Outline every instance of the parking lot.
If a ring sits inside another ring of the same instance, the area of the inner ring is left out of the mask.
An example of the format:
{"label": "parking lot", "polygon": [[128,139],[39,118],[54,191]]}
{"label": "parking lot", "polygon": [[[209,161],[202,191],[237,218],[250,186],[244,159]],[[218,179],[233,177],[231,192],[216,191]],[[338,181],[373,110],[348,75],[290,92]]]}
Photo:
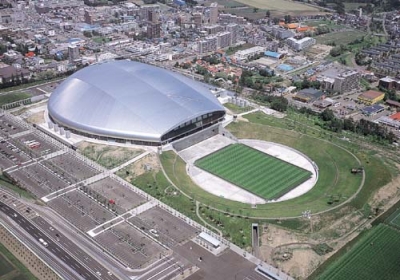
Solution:
{"label": "parking lot", "polygon": [[17,170],[10,172],[10,175],[23,187],[24,187],[33,193],[36,197],[41,197],[68,186],[69,182],[64,178],[60,175],[55,173],[47,168],[43,166],[39,163],[35,164],[31,164]]}
{"label": "parking lot", "polygon": [[32,157],[38,157],[58,151],[59,149],[57,146],[52,143],[45,141],[44,139],[33,133],[28,133],[30,134],[26,134],[19,137],[14,138],[14,141],[20,146],[24,147],[26,152]]}
{"label": "parking lot", "polygon": [[27,130],[27,129],[14,120],[5,115],[1,115],[3,116],[0,116],[0,134],[7,135],[13,135]]}
{"label": "parking lot", "polygon": [[65,177],[66,176],[70,177],[73,183],[75,183],[94,176],[95,175],[101,173],[89,165],[75,157],[69,153],[65,153],[45,161],[43,163],[50,168],[57,170],[57,169],[61,171]]}
{"label": "parking lot", "polygon": [[165,249],[157,243],[127,223],[124,222],[96,236],[95,239],[98,242],[128,267],[133,268],[144,268],[165,254]]}
{"label": "parking lot", "polygon": [[22,151],[17,147],[11,143],[5,140],[0,140],[0,167],[4,169],[6,169],[16,165],[18,165],[29,160],[29,156]]}
{"label": "parking lot", "polygon": [[191,226],[184,221],[180,219],[165,211],[158,207],[154,207],[128,220],[136,226],[144,231],[149,232],[155,238],[168,247],[172,247],[176,245],[184,242],[196,236],[197,230]]}
{"label": "parking lot", "polygon": [[140,195],[136,193],[131,189],[123,185],[117,181],[108,177],[87,186],[90,191],[97,193],[101,196],[109,201],[112,200],[115,202],[115,206],[118,213],[122,213],[127,211],[141,204],[147,200]]}
{"label": "parking lot", "polygon": [[56,211],[64,218],[81,230],[83,231],[87,231],[95,227],[100,223],[95,221],[92,217],[89,216],[84,212],[78,206],[61,196],[61,197],[52,200],[47,204],[51,207]]}

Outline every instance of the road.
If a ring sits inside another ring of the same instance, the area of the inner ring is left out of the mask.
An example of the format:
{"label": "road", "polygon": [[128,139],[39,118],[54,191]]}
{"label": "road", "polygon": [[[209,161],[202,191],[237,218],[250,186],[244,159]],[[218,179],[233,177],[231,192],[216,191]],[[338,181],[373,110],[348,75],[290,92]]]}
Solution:
{"label": "road", "polygon": [[[54,242],[38,229],[37,227],[24,217],[13,209],[2,202],[0,202],[0,210],[4,213],[25,230],[25,232],[37,240],[40,238],[46,241],[48,245],[46,249],[59,259],[60,259],[84,279],[99,279],[99,277],[82,265],[76,260],[72,257],[62,248]],[[104,277],[103,279],[116,279],[114,278],[108,278]]]}
{"label": "road", "polygon": [[82,250],[78,245],[62,234],[43,218],[39,216],[33,219],[33,220],[37,225],[43,231],[53,238],[61,248],[66,248],[67,251],[82,263],[96,273],[99,273],[101,279],[114,280],[118,279],[113,275],[108,275],[108,270],[100,264],[89,255]]}

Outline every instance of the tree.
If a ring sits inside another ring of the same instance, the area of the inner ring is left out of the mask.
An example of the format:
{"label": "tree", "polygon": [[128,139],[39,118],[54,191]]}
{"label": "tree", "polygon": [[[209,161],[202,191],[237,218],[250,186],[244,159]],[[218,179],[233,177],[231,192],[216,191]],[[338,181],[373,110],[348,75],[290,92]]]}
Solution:
{"label": "tree", "polygon": [[266,17],[268,17],[269,19],[270,15],[270,11],[268,9],[266,12]]}
{"label": "tree", "polygon": [[257,13],[259,9],[255,7],[254,9],[253,7],[253,13]]}
{"label": "tree", "polygon": [[85,37],[90,38],[93,36],[91,31],[84,31],[83,34]]}
{"label": "tree", "polygon": [[344,4],[341,0],[337,0],[336,3],[336,12],[341,15],[345,14],[345,8]]}
{"label": "tree", "polygon": [[288,104],[288,100],[286,98],[282,97],[273,97],[271,104],[271,108],[277,111],[282,112],[286,111],[287,109]]}
{"label": "tree", "polygon": [[323,111],[320,116],[323,121],[325,121],[325,122],[334,120],[335,118],[333,111],[329,109],[327,109]]}

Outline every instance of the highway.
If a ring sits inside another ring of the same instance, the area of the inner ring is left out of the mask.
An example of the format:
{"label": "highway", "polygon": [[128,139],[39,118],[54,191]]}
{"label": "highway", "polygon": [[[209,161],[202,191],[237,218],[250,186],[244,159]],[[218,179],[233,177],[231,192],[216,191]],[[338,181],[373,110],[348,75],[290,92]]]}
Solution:
{"label": "highway", "polygon": [[10,207],[1,202],[0,203],[0,210],[8,216],[22,228],[30,235],[39,242],[39,237],[49,244],[46,249],[59,259],[60,259],[84,279],[117,279],[115,278],[107,278],[108,275],[104,275],[104,277],[100,277],[94,273],[90,271],[67,253],[64,249],[54,242],[44,234],[34,225],[28,220]]}
{"label": "highway", "polygon": [[67,251],[82,263],[93,271],[99,276],[101,275],[101,279],[113,280],[118,279],[113,275],[109,275],[108,270],[104,268],[104,267],[81,249],[78,245],[73,242],[68,238],[62,234],[49,223],[44,219],[39,216],[32,219],[41,229],[41,230],[45,232],[55,240],[56,240],[58,245],[62,248],[66,248]]}

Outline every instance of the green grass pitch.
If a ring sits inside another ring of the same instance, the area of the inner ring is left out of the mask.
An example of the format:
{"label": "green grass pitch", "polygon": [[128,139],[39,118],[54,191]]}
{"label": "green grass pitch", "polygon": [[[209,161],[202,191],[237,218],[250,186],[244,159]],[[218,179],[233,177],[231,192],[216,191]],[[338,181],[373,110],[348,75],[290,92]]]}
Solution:
{"label": "green grass pitch", "polygon": [[311,172],[266,154],[243,144],[233,144],[226,147],[200,159],[195,162],[196,166],[259,196],[269,200],[278,198],[305,181],[310,178]]}
{"label": "green grass pitch", "polygon": [[370,231],[367,235],[362,237],[353,248],[321,274],[317,279],[326,280],[346,280],[350,279],[354,280],[377,279],[399,279],[400,271],[400,266],[398,262],[400,258],[400,232],[384,224],[380,224],[375,228]]}
{"label": "green grass pitch", "polygon": [[387,218],[385,222],[388,224],[398,228],[399,230],[400,228],[400,209],[397,210]]}

